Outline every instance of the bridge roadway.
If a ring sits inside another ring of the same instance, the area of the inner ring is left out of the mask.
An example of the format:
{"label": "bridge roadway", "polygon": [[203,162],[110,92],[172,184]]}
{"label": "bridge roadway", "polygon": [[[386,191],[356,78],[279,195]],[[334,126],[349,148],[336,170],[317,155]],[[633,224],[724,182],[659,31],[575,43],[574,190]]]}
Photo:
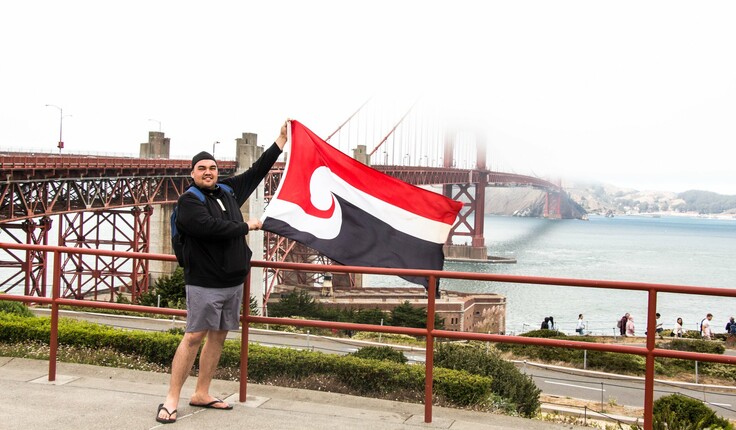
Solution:
{"label": "bridge roadway", "polygon": [[[0,172],[4,180],[0,186],[0,222],[15,221],[62,213],[81,212],[93,210],[174,203],[190,182],[191,165],[189,160],[132,158],[126,157],[98,157],[75,155],[47,155],[0,153]],[[531,187],[556,193],[560,191],[560,186],[536,177],[494,171],[410,166],[374,165],[375,169],[406,182],[416,185],[484,184],[488,186],[507,187]],[[275,191],[284,169],[284,163],[278,162],[265,179],[266,199]],[[218,163],[222,175],[229,176],[237,170],[236,161],[222,161]]]}

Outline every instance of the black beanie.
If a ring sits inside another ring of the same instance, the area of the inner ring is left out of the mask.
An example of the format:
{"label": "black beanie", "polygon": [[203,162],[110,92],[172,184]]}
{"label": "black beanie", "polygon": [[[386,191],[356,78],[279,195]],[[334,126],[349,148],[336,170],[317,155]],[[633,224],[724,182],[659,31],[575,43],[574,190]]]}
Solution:
{"label": "black beanie", "polygon": [[211,160],[216,161],[214,157],[209,153],[205,151],[202,151],[194,156],[192,159],[192,165],[191,163],[192,169],[193,169],[198,162],[204,160]]}

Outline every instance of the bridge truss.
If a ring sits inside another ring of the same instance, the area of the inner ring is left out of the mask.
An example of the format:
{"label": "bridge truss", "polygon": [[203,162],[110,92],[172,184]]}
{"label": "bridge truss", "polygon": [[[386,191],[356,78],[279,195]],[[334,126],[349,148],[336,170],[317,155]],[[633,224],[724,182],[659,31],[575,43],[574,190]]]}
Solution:
{"label": "bridge truss", "polygon": [[[0,153],[0,172],[7,180],[0,184],[0,234],[11,241],[33,244],[57,244],[73,247],[91,247],[115,250],[150,252],[151,238],[151,221],[155,208],[173,204],[190,183],[190,160],[185,160]],[[473,140],[476,154],[472,154],[468,145],[458,149],[459,134],[452,135],[436,126],[431,132],[422,131],[422,121],[406,111],[401,118],[370,152],[365,162],[383,173],[418,186],[433,187],[448,197],[463,202],[463,207],[448,239],[448,246],[456,239],[470,238],[470,244],[480,249],[485,259],[484,224],[485,190],[487,186],[530,187],[546,191],[545,215],[551,218],[559,217],[563,193],[560,186],[535,177],[486,170],[484,141]],[[120,294],[127,291],[135,302],[147,289],[151,279],[147,262],[79,256],[65,258],[62,266],[63,296],[115,299]],[[29,251],[24,254],[0,256],[0,267],[4,272],[0,280],[0,292],[7,292],[22,285],[26,295],[46,296],[47,255]],[[264,242],[265,260],[328,264],[334,262],[302,245],[266,232]],[[276,271],[266,274],[266,297],[275,284],[313,284],[320,281],[321,274]],[[342,152],[342,134],[367,134],[367,121],[360,119],[360,109],[331,136]],[[275,192],[284,170],[284,163],[277,163],[265,179],[265,202]],[[334,286],[353,286],[361,284],[352,274],[333,277]],[[222,176],[234,173],[238,167],[235,162],[221,161],[217,163]],[[406,143],[407,139],[425,142],[426,153]],[[58,235],[50,238],[54,216]]]}

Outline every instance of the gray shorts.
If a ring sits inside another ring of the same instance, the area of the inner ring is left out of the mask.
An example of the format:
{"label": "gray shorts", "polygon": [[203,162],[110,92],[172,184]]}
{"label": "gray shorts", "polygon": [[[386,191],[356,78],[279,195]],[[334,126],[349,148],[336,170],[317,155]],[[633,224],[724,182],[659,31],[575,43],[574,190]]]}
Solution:
{"label": "gray shorts", "polygon": [[186,332],[198,332],[210,330],[239,330],[240,316],[243,293],[243,284],[234,287],[224,288],[207,288],[191,285],[186,285],[186,293],[187,317]]}

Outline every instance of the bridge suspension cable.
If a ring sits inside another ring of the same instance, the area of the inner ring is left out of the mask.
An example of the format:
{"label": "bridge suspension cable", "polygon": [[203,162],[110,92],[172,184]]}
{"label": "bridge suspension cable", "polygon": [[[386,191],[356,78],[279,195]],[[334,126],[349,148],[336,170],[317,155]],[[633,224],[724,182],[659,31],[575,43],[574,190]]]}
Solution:
{"label": "bridge suspension cable", "polygon": [[369,157],[373,155],[386,141],[395,131],[398,127],[415,107],[418,100],[416,100],[404,114],[401,118],[392,128],[388,133],[377,145],[368,155]]}

